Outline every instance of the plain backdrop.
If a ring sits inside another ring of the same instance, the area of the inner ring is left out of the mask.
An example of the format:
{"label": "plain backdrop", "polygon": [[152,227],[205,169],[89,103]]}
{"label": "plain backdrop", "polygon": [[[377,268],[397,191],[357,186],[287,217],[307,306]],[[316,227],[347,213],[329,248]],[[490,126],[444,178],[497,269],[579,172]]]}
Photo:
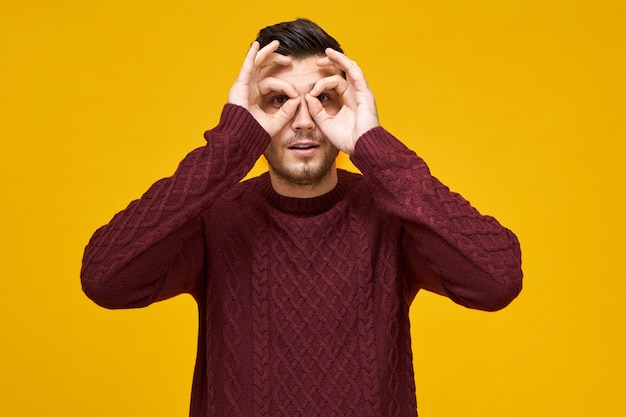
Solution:
{"label": "plain backdrop", "polygon": [[[184,154],[204,143],[202,132],[215,126],[246,51],[261,27],[302,16],[316,21],[340,41],[347,54],[360,64],[376,96],[382,125],[429,162],[433,174],[484,213],[493,215],[519,236],[523,250],[524,291],[507,309],[494,313],[469,311],[440,296],[420,292],[411,310],[415,370],[420,417],[626,416],[623,398],[626,372],[626,324],[624,258],[625,214],[624,179],[626,68],[625,3],[617,0],[433,0],[369,2],[360,0],[271,3],[236,0],[221,2],[182,0],[24,1],[4,3],[0,14],[0,196],[0,270],[0,416],[186,416],[196,347],[197,310],[191,297],[182,296],[136,311],[107,311],[90,302],[81,292],[79,273],[83,249],[92,233],[160,178],[171,175]],[[354,170],[344,155],[339,165]],[[266,169],[261,160],[252,174]]]}

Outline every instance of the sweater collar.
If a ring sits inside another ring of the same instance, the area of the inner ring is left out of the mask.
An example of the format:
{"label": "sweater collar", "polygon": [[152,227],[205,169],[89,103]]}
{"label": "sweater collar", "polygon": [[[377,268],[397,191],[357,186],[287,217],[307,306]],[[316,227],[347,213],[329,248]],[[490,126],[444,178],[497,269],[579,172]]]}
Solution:
{"label": "sweater collar", "polygon": [[268,171],[260,176],[261,193],[268,202],[272,206],[280,211],[292,214],[306,216],[321,214],[343,199],[349,190],[351,181],[351,174],[344,170],[338,169],[338,180],[337,184],[330,192],[313,198],[302,198],[286,197],[279,194],[272,188],[270,177]]}

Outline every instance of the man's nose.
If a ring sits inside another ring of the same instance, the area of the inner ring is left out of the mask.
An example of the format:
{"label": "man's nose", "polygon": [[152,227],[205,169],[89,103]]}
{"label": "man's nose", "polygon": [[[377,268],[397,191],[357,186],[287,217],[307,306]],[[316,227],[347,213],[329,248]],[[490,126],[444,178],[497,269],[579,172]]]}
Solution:
{"label": "man's nose", "polygon": [[304,97],[302,97],[299,105],[294,116],[292,124],[292,128],[297,131],[309,131],[315,129],[315,123],[310,114],[308,108],[308,106]]}

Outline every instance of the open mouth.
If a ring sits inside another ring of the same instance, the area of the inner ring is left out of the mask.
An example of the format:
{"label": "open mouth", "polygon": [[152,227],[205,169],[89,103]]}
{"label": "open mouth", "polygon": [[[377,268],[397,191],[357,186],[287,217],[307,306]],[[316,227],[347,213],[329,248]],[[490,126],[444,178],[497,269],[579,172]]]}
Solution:
{"label": "open mouth", "polygon": [[289,149],[296,150],[306,150],[315,148],[319,147],[319,144],[313,143],[297,143],[299,144],[295,144],[289,147]]}

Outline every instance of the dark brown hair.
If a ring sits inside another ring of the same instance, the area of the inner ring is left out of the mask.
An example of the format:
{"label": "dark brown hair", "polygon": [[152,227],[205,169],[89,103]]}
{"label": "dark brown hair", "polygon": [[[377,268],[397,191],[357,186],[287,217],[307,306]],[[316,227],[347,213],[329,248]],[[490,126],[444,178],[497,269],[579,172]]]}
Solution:
{"label": "dark brown hair", "polygon": [[305,58],[316,55],[325,55],[326,48],[331,48],[343,53],[343,51],[338,42],[319,26],[310,20],[301,18],[293,21],[280,23],[261,29],[256,39],[260,44],[261,48],[265,46],[274,40],[278,40],[280,43],[277,53],[299,59]]}

